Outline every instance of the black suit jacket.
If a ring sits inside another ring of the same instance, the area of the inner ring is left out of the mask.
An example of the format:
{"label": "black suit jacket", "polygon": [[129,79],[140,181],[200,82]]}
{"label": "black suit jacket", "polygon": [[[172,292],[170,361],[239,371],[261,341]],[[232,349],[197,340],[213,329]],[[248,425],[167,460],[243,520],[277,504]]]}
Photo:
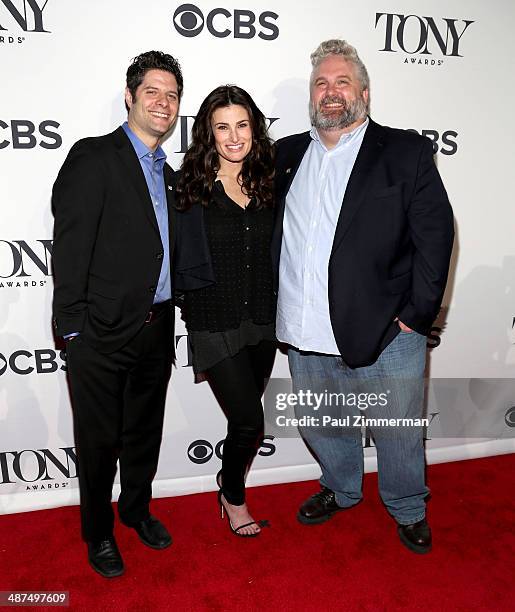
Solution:
{"label": "black suit jacket", "polygon": [[[80,140],[71,149],[59,173],[53,189],[52,208],[55,219],[53,252],[54,280],[53,316],[56,333],[60,336],[73,332],[80,332],[84,340],[100,352],[107,353],[113,352],[127,343],[143,325],[152,304],[157,286],[164,252],[152,203],[141,166],[133,147],[122,127],[108,135]],[[170,259],[174,248],[174,212],[168,187],[173,185],[173,170],[165,163],[164,176],[168,202]]]}
{"label": "black suit jacket", "polygon": [[[381,126],[370,120],[345,193],[334,237],[328,271],[328,299],[332,327],[338,348],[345,362],[352,367],[366,366],[375,362],[382,351],[400,331],[395,317],[421,334],[427,334],[439,310],[446,283],[454,233],[452,210],[434,161],[432,144],[428,139],[407,131]],[[272,245],[272,254],[277,284],[285,202],[288,191],[311,140],[308,132],[280,139],[277,143],[276,172],[277,215]]]}

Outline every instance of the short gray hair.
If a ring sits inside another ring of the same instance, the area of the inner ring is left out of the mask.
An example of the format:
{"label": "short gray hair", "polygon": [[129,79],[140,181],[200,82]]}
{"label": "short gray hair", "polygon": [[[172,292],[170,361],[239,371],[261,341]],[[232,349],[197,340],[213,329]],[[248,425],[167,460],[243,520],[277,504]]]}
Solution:
{"label": "short gray hair", "polygon": [[325,59],[332,55],[340,56],[345,60],[354,64],[363,90],[370,88],[369,77],[366,67],[360,58],[355,48],[346,41],[341,39],[332,39],[322,42],[310,56],[313,70]]}

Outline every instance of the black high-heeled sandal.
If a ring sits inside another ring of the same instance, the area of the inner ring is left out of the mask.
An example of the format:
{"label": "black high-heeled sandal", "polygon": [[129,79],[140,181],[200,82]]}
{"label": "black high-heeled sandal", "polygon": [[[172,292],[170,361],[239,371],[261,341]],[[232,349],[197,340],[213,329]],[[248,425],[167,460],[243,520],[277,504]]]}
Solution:
{"label": "black high-heeled sandal", "polygon": [[[230,530],[236,535],[240,537],[256,537],[260,535],[261,531],[254,533],[239,533],[239,530],[252,525],[256,525],[261,528],[270,526],[269,521],[267,520],[256,521],[252,521],[234,528],[231,521],[228,512],[227,514]],[[221,514],[221,518],[224,519],[224,511],[226,511],[222,501],[222,497],[223,493],[221,483],[222,469],[216,474],[216,482],[219,487],[218,494],[218,501],[220,508]]]}

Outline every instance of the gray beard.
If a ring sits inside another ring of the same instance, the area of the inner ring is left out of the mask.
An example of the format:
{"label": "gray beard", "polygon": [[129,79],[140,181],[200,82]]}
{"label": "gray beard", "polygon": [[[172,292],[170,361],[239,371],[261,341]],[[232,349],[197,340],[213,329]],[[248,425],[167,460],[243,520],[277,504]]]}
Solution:
{"label": "gray beard", "polygon": [[[327,116],[322,113],[319,108],[315,108],[311,101],[309,105],[309,111],[311,123],[315,128],[323,130],[336,130],[346,128],[367,115],[367,105],[361,96],[355,100],[348,103],[343,99],[339,98],[329,100],[343,102],[344,108],[338,113],[333,113]],[[326,99],[321,99],[320,104],[328,100]]]}

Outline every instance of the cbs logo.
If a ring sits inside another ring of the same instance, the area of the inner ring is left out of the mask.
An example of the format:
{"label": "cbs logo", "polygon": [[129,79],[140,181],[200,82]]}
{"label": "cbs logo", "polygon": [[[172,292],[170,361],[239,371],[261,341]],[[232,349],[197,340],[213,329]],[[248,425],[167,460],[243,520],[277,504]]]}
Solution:
{"label": "cbs logo", "polygon": [[232,12],[225,8],[214,8],[205,17],[200,9],[192,4],[182,4],[175,11],[173,17],[173,23],[176,30],[180,35],[187,37],[194,37],[200,34],[205,26],[211,35],[218,38],[226,38],[232,34],[234,38],[245,39],[251,39],[256,36],[267,41],[276,39],[279,34],[279,28],[274,22],[278,19],[278,15],[271,11],[264,11],[258,15],[250,10],[236,9]]}
{"label": "cbs logo", "polygon": [[507,411],[505,415],[505,422],[508,427],[515,427],[515,405],[514,407],[510,407]]}
{"label": "cbs logo", "polygon": [[[40,122],[38,126],[29,120],[12,120],[7,123],[0,118],[0,129],[9,131],[0,133],[0,149],[4,149],[11,145],[13,149],[32,149],[39,146],[45,149],[58,149],[62,144],[62,137],[56,130],[61,126],[58,122],[51,120],[47,120]],[[8,138],[1,139],[4,133]]]}
{"label": "cbs logo", "polygon": [[[199,439],[190,444],[187,451],[188,458],[195,464],[204,464],[210,461],[214,454],[220,461],[222,458],[224,440],[220,440],[214,447],[208,440]],[[273,455],[276,451],[276,447],[273,443],[274,437],[269,435],[265,435],[258,452],[259,455],[266,457]]]}
{"label": "cbs logo", "polygon": [[408,129],[408,131],[420,134],[428,138],[432,141],[434,154],[439,152],[444,155],[454,155],[458,150],[458,144],[457,140],[458,136],[457,132],[453,130],[444,131],[440,133],[435,130],[423,129],[425,130]]}
{"label": "cbs logo", "polygon": [[66,355],[64,351],[57,351],[50,349],[37,349],[32,352],[25,350],[17,350],[7,357],[0,353],[0,376],[6,373],[8,369],[18,375],[29,375],[35,371],[38,374],[44,374],[53,373],[59,370],[66,371]]}

